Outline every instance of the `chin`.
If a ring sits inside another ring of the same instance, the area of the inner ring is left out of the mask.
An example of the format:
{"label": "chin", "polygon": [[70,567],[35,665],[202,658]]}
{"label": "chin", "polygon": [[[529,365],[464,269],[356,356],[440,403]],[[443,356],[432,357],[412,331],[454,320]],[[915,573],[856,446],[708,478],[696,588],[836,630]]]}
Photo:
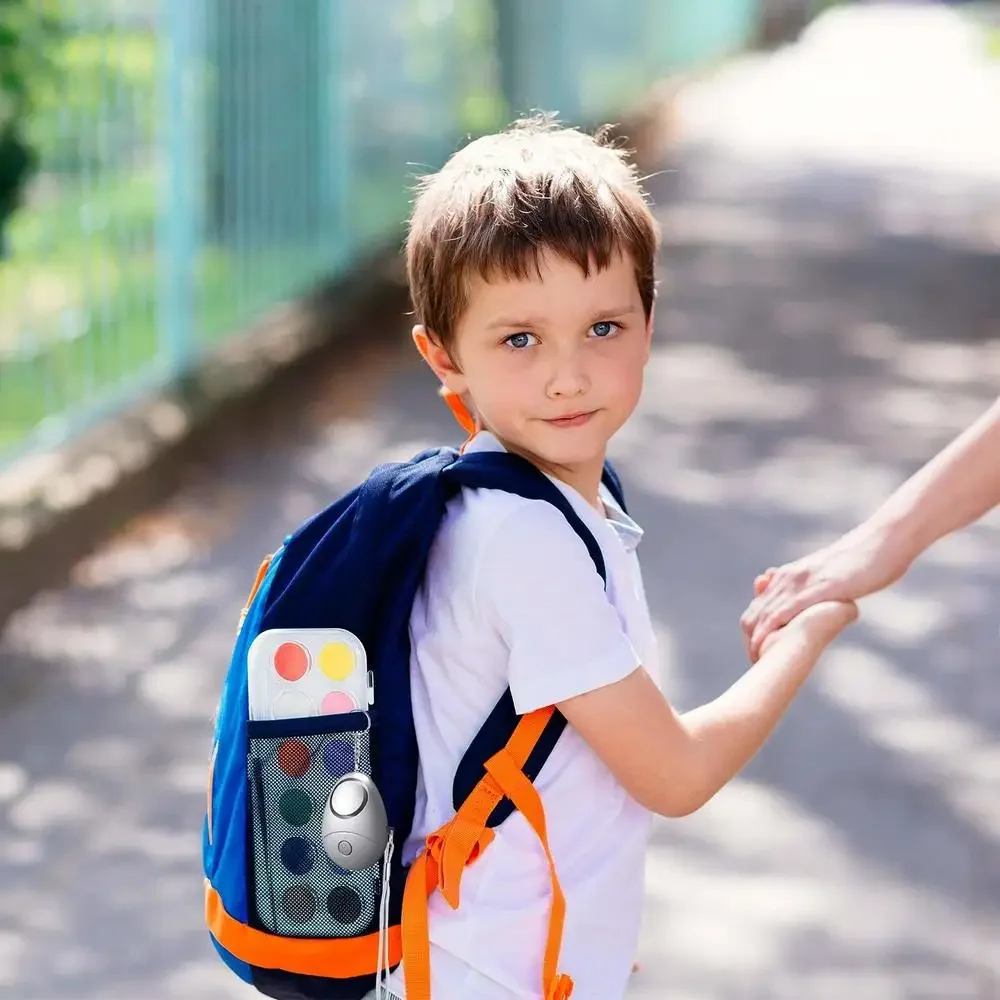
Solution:
{"label": "chin", "polygon": [[607,447],[607,439],[602,435],[598,436],[593,434],[579,435],[575,441],[566,431],[558,431],[556,435],[563,440],[539,440],[532,450],[540,459],[552,465],[567,468],[583,467],[598,462],[603,463]]}

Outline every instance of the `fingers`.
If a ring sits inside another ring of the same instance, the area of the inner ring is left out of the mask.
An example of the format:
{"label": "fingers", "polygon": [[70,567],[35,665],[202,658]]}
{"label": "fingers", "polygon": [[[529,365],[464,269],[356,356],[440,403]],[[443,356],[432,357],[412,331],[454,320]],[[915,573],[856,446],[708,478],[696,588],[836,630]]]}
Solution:
{"label": "fingers", "polygon": [[832,596],[826,593],[827,588],[818,585],[809,567],[800,560],[777,568],[771,567],[754,580],[755,596],[741,617],[740,622],[750,663],[756,663],[761,654],[763,641],[773,632],[783,627],[809,605]]}
{"label": "fingers", "polygon": [[763,645],[768,636],[785,626],[806,609],[822,600],[824,596],[819,588],[811,587],[804,590],[783,592],[775,595],[773,601],[764,605],[755,623],[749,642],[750,661],[756,663],[762,653]]}
{"label": "fingers", "polygon": [[772,632],[788,623],[794,615],[808,605],[808,599],[797,576],[784,570],[771,568],[755,580],[754,587],[756,595],[742,615],[740,621],[748,656],[753,664],[759,659],[764,639]]}
{"label": "fingers", "polygon": [[796,600],[786,600],[765,610],[758,619],[755,624],[749,640],[749,654],[751,662],[756,663],[761,654],[763,644],[767,636],[788,624],[797,613],[808,606],[808,601],[801,596]]}
{"label": "fingers", "polygon": [[752,632],[755,611],[760,605],[760,599],[770,585],[778,571],[775,567],[771,567],[755,578],[753,586],[754,598],[740,619],[747,640]]}
{"label": "fingers", "polygon": [[772,567],[756,577],[754,581],[754,594],[757,598],[767,589],[777,570]]}
{"label": "fingers", "polygon": [[755,578],[753,587],[754,597],[741,616],[740,623],[748,656],[751,651],[751,640],[762,613],[767,605],[765,594],[778,572],[777,568],[771,567]]}
{"label": "fingers", "polygon": [[748,657],[750,654],[750,644],[757,623],[760,606],[760,597],[758,594],[750,603],[744,611],[739,620],[741,630],[742,630],[744,641]]}

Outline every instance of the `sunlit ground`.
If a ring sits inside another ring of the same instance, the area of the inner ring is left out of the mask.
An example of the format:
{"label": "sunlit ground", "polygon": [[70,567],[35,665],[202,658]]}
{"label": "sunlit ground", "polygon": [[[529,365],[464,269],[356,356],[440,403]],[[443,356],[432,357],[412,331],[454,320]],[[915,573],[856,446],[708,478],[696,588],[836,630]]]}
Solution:
{"label": "sunlit ground", "polygon": [[[634,513],[647,529],[641,552],[662,646],[667,692],[682,710],[715,696],[746,667],[737,625],[754,574],[851,526],[994,398],[1000,384],[1000,285],[993,219],[1000,218],[1000,188],[987,169],[964,173],[923,157],[916,137],[948,133],[952,119],[919,114],[912,91],[869,76],[842,91],[854,112],[876,116],[851,139],[830,56],[818,75],[803,56],[778,56],[698,88],[685,107],[690,139],[670,172],[653,179],[666,232],[658,342],[643,407],[615,447]],[[0,994],[50,1000],[220,1000],[250,995],[216,960],[202,926],[199,840],[212,712],[242,603],[260,558],[288,529],[381,461],[455,436],[428,377],[405,350],[368,356],[347,370],[320,374],[299,422],[226,461],[161,510],[142,518],[78,569],[71,587],[43,597],[15,621],[0,646],[4,679],[0,751]],[[863,603],[863,618],[826,657],[776,735],[743,776],[693,818],[658,823],[648,865],[648,903],[633,997],[663,1000],[978,1000],[1000,995],[1000,632],[1000,518],[995,516],[935,548],[896,589]],[[935,100],[986,127],[998,107],[954,70]],[[859,155],[860,135],[879,135],[883,149]],[[802,116],[812,86],[823,93],[814,115]]]}

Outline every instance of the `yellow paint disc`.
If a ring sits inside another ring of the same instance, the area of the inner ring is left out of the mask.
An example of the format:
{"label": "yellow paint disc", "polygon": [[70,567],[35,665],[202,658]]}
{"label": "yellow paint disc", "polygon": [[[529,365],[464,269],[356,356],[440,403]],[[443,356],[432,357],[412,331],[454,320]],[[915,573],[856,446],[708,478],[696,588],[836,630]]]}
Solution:
{"label": "yellow paint disc", "polygon": [[342,681],[350,675],[355,666],[355,652],[347,645],[340,642],[332,642],[326,644],[320,651],[318,660],[321,671],[330,679],[336,681]]}

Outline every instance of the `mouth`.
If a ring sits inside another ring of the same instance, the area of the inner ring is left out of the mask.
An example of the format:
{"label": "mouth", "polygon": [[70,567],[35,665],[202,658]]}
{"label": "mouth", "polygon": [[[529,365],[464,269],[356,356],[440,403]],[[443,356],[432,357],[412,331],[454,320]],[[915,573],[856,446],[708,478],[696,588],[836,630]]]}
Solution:
{"label": "mouth", "polygon": [[596,411],[580,411],[558,418],[550,419],[545,422],[551,425],[560,428],[571,428],[583,426],[593,417]]}

